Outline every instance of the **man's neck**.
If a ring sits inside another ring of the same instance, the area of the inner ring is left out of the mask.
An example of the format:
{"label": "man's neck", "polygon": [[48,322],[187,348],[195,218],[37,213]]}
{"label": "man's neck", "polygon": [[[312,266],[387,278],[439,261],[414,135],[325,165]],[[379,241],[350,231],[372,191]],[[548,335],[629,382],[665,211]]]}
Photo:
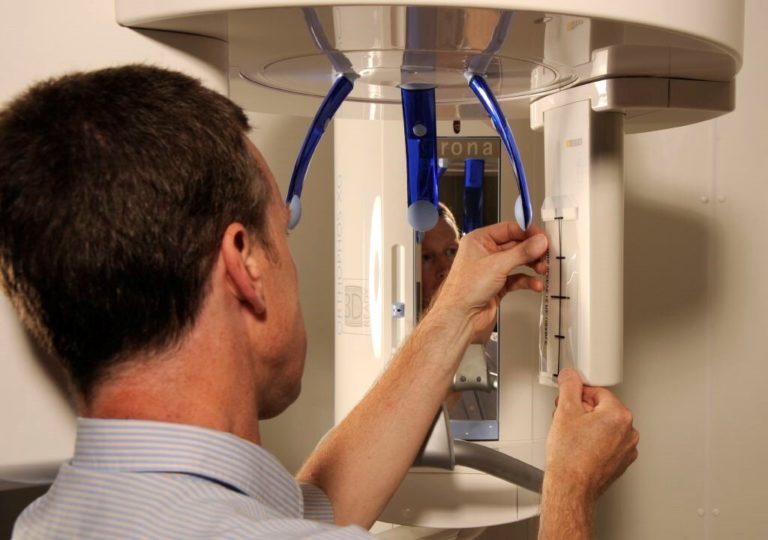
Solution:
{"label": "man's neck", "polygon": [[160,354],[137,356],[121,362],[98,385],[89,401],[80,411],[83,416],[101,418],[139,419],[181,423],[232,433],[256,444],[260,444],[256,376],[251,370],[248,351],[236,350],[237,344],[226,340],[226,332],[212,333],[205,329],[205,320],[199,320],[180,344]]}

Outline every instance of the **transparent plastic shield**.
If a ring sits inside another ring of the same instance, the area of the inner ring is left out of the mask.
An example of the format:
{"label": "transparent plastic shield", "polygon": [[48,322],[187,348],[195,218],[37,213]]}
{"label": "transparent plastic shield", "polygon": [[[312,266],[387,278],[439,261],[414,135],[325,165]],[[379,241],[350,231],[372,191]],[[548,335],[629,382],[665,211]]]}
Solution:
{"label": "transparent plastic shield", "polygon": [[545,230],[550,242],[548,254],[548,272],[545,279],[539,326],[540,371],[539,380],[542,384],[556,385],[558,375],[561,369],[574,367],[577,350],[578,320],[578,286],[579,274],[577,270],[578,238],[577,233],[578,209],[567,197],[547,199],[542,210]]}

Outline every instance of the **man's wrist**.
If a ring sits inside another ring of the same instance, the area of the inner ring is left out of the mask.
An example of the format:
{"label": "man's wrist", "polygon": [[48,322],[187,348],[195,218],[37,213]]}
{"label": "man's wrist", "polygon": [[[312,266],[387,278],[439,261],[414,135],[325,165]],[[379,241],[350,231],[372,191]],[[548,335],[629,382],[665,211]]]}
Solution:
{"label": "man's wrist", "polygon": [[540,531],[539,540],[587,540],[591,538],[593,526],[594,498],[586,482],[570,473],[558,470],[548,470],[545,474],[542,493]]}
{"label": "man's wrist", "polygon": [[464,347],[468,346],[471,342],[473,334],[473,329],[470,316],[466,311],[454,306],[437,301],[429,310],[425,316],[423,322],[425,327],[432,327],[432,331],[444,334],[451,341],[453,346]]}
{"label": "man's wrist", "polygon": [[559,491],[567,492],[569,496],[575,500],[581,500],[592,503],[597,498],[591,487],[590,477],[588,475],[581,473],[573,467],[552,465],[548,463],[545,468],[544,487],[548,486]]}

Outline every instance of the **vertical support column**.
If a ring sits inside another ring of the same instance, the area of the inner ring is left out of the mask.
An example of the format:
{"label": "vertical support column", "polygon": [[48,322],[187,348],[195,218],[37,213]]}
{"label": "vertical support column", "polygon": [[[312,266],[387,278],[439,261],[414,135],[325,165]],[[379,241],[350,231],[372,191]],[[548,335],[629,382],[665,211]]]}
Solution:
{"label": "vertical support column", "polygon": [[344,103],[334,118],[335,223],[335,417],[338,422],[355,406],[378,377],[393,354],[413,327],[416,310],[414,290],[413,231],[407,221],[406,163],[402,113],[399,106]]}
{"label": "vertical support column", "polygon": [[576,368],[588,384],[604,386],[618,384],[622,377],[623,329],[623,114],[616,112],[594,112],[589,99],[568,103],[544,112],[545,149],[545,198],[542,208],[542,216],[550,241],[549,268],[542,305],[540,332],[540,383],[554,384],[560,369]]}

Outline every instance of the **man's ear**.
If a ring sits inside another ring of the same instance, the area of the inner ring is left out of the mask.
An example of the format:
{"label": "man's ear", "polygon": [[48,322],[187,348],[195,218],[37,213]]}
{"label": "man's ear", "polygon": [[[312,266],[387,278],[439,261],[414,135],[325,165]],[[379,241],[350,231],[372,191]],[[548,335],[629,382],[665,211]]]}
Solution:
{"label": "man's ear", "polygon": [[264,291],[264,267],[266,259],[263,247],[252,239],[243,225],[239,223],[232,223],[226,229],[222,239],[221,252],[231,291],[239,301],[249,304],[256,314],[261,315],[266,311],[266,305]]}

